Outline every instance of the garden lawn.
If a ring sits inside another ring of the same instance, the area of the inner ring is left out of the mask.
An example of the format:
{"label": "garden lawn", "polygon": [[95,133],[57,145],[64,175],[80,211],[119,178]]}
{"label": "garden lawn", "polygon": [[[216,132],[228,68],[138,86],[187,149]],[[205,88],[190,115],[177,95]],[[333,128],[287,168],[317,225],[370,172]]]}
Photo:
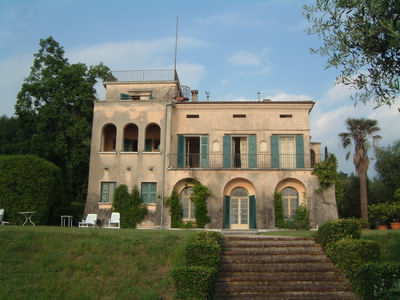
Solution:
{"label": "garden lawn", "polygon": [[171,265],[175,263],[182,264],[182,256],[183,244],[195,233],[191,231],[161,231],[124,229],[118,230],[47,227],[41,226],[34,227],[0,226],[0,299],[59,299],[136,299],[145,300],[172,299],[174,292],[173,283],[169,273]]}

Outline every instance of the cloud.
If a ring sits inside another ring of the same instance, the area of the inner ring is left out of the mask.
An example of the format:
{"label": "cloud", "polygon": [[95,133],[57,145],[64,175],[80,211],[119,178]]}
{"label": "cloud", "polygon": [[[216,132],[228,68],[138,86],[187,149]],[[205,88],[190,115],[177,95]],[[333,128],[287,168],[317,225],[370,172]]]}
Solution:
{"label": "cloud", "polygon": [[310,96],[299,94],[292,94],[281,91],[277,92],[273,95],[268,95],[262,98],[269,99],[270,99],[274,101],[310,101],[312,98]]}
{"label": "cloud", "polygon": [[[341,83],[337,83],[329,89],[326,93],[325,97],[324,97],[326,101],[335,102],[337,102],[348,101],[349,99],[355,91],[354,88],[351,87],[347,85],[345,85]],[[334,103],[332,104],[336,104],[338,103]]]}
{"label": "cloud", "polygon": [[0,103],[0,115],[6,114],[7,115],[12,115],[14,111],[14,106],[16,102],[16,98],[17,94],[21,87],[23,80],[28,76],[32,62],[32,55],[17,55],[19,56],[10,57],[1,61],[0,62],[0,70],[3,70],[0,82],[0,89],[2,92],[2,100]]}
{"label": "cloud", "polygon": [[255,54],[247,51],[238,51],[230,56],[228,59],[228,62],[233,65],[246,66],[259,66],[263,64],[263,60],[261,56]]}

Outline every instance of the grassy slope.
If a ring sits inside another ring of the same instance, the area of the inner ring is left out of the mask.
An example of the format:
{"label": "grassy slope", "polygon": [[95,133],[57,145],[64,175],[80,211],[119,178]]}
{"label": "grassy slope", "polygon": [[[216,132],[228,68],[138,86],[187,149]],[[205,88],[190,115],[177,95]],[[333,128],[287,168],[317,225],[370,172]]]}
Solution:
{"label": "grassy slope", "polygon": [[154,231],[87,229],[68,229],[53,227],[27,227],[1,226],[0,231],[0,280],[1,284],[0,293],[0,299],[142,299],[168,299],[172,299],[173,292],[173,285],[168,272],[173,261],[179,263],[181,259],[182,244],[194,233],[187,231]]}

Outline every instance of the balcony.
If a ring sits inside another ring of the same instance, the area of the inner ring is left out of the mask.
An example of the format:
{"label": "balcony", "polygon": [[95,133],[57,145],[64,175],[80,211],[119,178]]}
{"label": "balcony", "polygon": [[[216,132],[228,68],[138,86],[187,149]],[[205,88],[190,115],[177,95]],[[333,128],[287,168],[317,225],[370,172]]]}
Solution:
{"label": "balcony", "polygon": [[171,169],[219,169],[223,168],[234,169],[298,169],[305,168],[308,157],[303,154],[283,154],[273,155],[270,153],[246,153],[234,154],[226,156],[220,153],[203,154],[195,153],[180,155],[174,153],[168,155],[169,161],[168,167]]}

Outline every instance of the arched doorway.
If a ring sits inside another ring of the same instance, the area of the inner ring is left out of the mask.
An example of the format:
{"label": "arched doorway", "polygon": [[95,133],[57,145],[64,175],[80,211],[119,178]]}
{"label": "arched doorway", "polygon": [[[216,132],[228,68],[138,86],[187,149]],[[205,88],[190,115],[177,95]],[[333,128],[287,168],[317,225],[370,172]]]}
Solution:
{"label": "arched doorway", "polygon": [[241,187],[237,187],[232,190],[230,200],[230,229],[249,229],[249,197],[248,192],[245,188]]}
{"label": "arched doorway", "polygon": [[254,185],[246,179],[240,178],[236,178],[227,183],[224,189],[223,218],[223,227],[231,229],[239,229],[243,230],[256,228],[256,199]]}

